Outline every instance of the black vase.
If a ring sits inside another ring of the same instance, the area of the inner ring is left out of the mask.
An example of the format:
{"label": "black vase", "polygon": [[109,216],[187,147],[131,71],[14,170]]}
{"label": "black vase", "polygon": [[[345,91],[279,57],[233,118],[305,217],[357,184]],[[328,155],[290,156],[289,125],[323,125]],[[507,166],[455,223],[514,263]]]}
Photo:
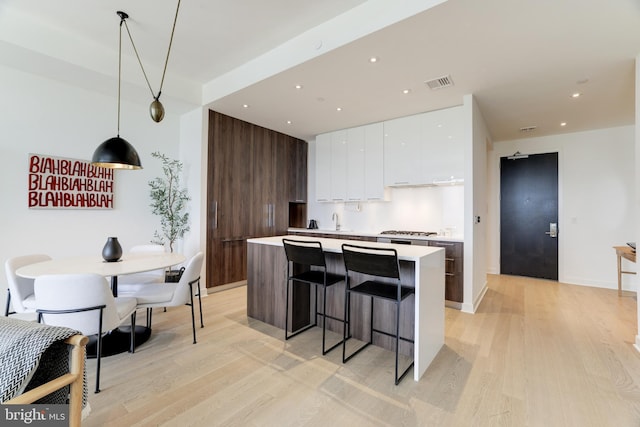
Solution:
{"label": "black vase", "polygon": [[118,241],[117,237],[109,237],[102,251],[102,256],[106,262],[116,262],[121,258],[122,254],[122,247]]}

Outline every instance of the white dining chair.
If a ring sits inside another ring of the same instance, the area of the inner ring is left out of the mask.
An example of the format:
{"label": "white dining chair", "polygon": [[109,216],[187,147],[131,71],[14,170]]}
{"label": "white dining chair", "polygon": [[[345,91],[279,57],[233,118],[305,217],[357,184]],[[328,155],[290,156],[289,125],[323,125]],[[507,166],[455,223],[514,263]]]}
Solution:
{"label": "white dining chair", "polygon": [[137,300],[133,297],[120,297],[114,298],[106,278],[96,274],[60,274],[58,275],[45,275],[37,277],[34,284],[36,307],[40,322],[51,325],[68,327],[76,330],[87,336],[96,335],[97,341],[96,355],[97,363],[97,369],[95,393],[100,393],[100,372],[102,349],[102,338],[105,333],[115,329],[130,318],[131,322],[130,353],[135,352],[135,320]]}
{"label": "white dining chair", "polygon": [[[50,256],[43,254],[31,254],[9,258],[5,263],[5,271],[8,284],[7,300],[5,312],[5,316],[17,313],[35,313],[34,279],[24,278],[16,275],[16,270],[24,266],[40,262],[51,260]],[[13,311],[9,310],[12,306]]]}
{"label": "white dining chair", "polygon": [[204,327],[202,311],[200,285],[200,277],[204,256],[202,252],[199,252],[189,260],[179,282],[175,283],[153,284],[127,284],[120,286],[118,291],[120,296],[126,296],[135,297],[138,302],[137,308],[147,308],[147,327],[151,329],[152,317],[152,309],[158,307],[172,307],[186,305],[191,305],[191,315],[193,335],[193,343],[196,344],[195,312],[193,300],[194,296],[198,297],[201,327]]}
{"label": "white dining chair", "polygon": [[[165,269],[157,269],[150,271],[130,274],[118,276],[118,284],[133,284],[156,283],[165,283]],[[129,253],[136,254],[156,254],[165,252],[165,248],[163,245],[151,244],[146,245],[137,245],[132,247],[129,251]]]}

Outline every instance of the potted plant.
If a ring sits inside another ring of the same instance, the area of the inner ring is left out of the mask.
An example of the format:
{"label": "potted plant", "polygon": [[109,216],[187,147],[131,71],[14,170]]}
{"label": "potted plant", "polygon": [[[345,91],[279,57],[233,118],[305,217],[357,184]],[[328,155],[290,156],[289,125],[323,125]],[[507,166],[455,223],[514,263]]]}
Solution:
{"label": "potted plant", "polygon": [[[189,214],[187,210],[187,203],[190,199],[186,188],[180,188],[180,176],[183,166],[182,162],[171,159],[159,152],[154,152],[150,154],[161,161],[164,176],[149,181],[152,213],[160,217],[161,231],[155,231],[152,243],[163,245],[168,244],[171,253],[173,251],[176,240],[183,237],[189,229]],[[167,276],[167,281],[173,281],[177,273],[170,271]]]}

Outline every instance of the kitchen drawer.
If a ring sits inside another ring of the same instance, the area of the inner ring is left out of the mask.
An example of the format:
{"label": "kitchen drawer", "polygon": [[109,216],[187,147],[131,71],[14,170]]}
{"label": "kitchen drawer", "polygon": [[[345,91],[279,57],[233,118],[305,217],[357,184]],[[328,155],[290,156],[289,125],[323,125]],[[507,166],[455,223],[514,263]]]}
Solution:
{"label": "kitchen drawer", "polygon": [[463,243],[457,242],[430,240],[428,246],[435,246],[445,248],[445,299],[451,301],[462,303],[463,299]]}

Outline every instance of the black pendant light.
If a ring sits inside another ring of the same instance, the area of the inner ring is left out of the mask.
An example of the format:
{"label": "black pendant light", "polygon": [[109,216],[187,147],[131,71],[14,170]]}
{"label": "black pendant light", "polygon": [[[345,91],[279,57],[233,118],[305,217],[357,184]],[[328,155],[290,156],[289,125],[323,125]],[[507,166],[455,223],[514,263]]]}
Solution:
{"label": "black pendant light", "polygon": [[118,11],[117,14],[121,17],[120,26],[119,49],[118,84],[117,111],[117,136],[109,139],[98,146],[93,155],[91,163],[96,166],[117,169],[142,169],[142,167],[138,153],[133,146],[119,135],[120,129],[120,104],[121,82],[122,32],[122,25],[129,16],[124,12]]}

